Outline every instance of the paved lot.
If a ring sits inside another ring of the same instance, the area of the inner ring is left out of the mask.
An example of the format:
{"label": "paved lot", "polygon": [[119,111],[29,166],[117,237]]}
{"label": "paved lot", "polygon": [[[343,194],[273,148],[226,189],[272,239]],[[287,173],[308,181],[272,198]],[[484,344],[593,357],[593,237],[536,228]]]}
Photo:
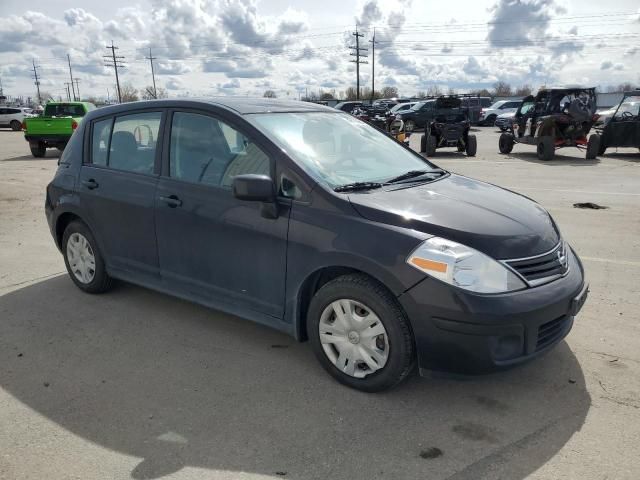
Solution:
{"label": "paved lot", "polygon": [[[591,295],[566,342],[538,361],[507,373],[462,382],[414,377],[393,392],[375,395],[362,394],[337,385],[319,368],[308,347],[272,330],[125,283],[103,296],[83,295],[63,273],[64,262],[51,241],[43,214],[44,188],[56,168],[56,150],[39,160],[32,159],[20,132],[0,131],[0,479],[98,479],[125,478],[225,479],[229,478],[352,479],[638,479],[640,469],[640,153],[629,150],[587,162],[577,150],[568,150],[551,163],[538,162],[532,149],[516,146],[510,157],[497,154],[497,134],[491,129],[480,129],[478,157],[469,159],[456,153],[440,153],[433,159],[445,168],[525,193],[548,208],[584,261],[591,284]],[[593,202],[610,207],[605,210],[579,210],[571,207],[574,202]]]}

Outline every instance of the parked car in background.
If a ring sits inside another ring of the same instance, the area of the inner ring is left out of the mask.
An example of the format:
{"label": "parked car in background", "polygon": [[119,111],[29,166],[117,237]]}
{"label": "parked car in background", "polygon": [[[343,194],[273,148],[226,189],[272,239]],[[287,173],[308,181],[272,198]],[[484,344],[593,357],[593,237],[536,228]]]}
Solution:
{"label": "parked car in background", "polygon": [[511,126],[515,117],[516,111],[501,114],[495,119],[494,125],[502,131],[508,131]]}
{"label": "parked car in background", "polygon": [[498,116],[498,115],[506,113],[515,113],[522,103],[522,100],[515,101],[503,100],[496,102],[487,108],[483,108],[480,113],[479,120],[479,125],[493,125]]}
{"label": "parked car in background", "polygon": [[22,123],[25,119],[33,116],[29,113],[26,113],[23,108],[17,107],[0,106],[0,127],[6,128],[8,127],[15,131],[20,131],[22,127]]}
{"label": "parked car in background", "polygon": [[341,102],[335,105],[335,109],[343,111],[351,114],[354,109],[359,108],[363,106],[363,102],[359,101],[344,101],[346,102]]}
{"label": "parked car in background", "polygon": [[606,119],[603,123],[597,123],[594,127],[599,136],[599,155],[603,155],[608,147],[633,147],[640,148],[640,90],[625,92],[623,98],[611,116]]}
{"label": "parked car in background", "polygon": [[[231,97],[207,100],[162,100],[128,103],[91,111],[78,126],[60,160],[58,171],[46,190],[45,212],[54,242],[61,251],[70,279],[87,294],[107,291],[115,278],[162,291],[276,328],[302,341],[308,339],[322,367],[339,382],[368,392],[389,389],[407,377],[416,365],[423,374],[430,371],[477,374],[500,370],[534,359],[555,347],[568,333],[589,292],[581,263],[547,211],[532,200],[496,186],[442,170],[417,153],[356,118],[336,110],[306,102]],[[100,302],[93,300],[83,307],[88,311]],[[553,360],[541,367],[553,369]]]}
{"label": "parked car in background", "polygon": [[407,110],[411,108],[416,104],[419,102],[406,102],[404,103],[400,103],[394,106],[390,109],[390,115],[394,115],[399,112]]}
{"label": "parked car in background", "polygon": [[42,117],[26,118],[22,126],[25,131],[25,139],[29,144],[30,150],[34,157],[41,157],[45,156],[47,148],[56,148],[62,151],[65,147],[71,136],[87,113],[96,108],[93,104],[86,102],[49,102],[45,107]]}

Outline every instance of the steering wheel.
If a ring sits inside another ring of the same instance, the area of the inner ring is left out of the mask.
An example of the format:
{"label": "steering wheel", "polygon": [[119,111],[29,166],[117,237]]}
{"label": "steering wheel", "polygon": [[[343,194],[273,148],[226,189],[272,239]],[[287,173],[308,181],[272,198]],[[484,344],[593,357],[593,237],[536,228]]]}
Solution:
{"label": "steering wheel", "polygon": [[634,115],[631,112],[627,111],[623,111],[621,115],[623,119],[624,118],[633,118]]}

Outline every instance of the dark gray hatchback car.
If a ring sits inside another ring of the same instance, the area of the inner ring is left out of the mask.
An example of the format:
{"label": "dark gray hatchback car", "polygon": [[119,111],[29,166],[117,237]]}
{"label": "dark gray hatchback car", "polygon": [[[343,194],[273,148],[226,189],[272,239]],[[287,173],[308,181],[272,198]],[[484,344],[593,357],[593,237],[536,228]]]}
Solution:
{"label": "dark gray hatchback car", "polygon": [[444,171],[381,132],[343,112],[313,104],[265,99],[228,98],[208,100],[170,100],[132,103],[90,111],[72,137],[46,193],[46,214],[53,236],[64,257],[71,279],[86,293],[106,292],[114,277],[191,300],[277,328],[311,344],[322,366],[340,382],[365,391],[379,391],[399,383],[417,363],[421,371],[474,374],[503,369],[533,358],[550,349],[567,334],[588,293],[582,265],[546,210],[530,199],[489,184]]}

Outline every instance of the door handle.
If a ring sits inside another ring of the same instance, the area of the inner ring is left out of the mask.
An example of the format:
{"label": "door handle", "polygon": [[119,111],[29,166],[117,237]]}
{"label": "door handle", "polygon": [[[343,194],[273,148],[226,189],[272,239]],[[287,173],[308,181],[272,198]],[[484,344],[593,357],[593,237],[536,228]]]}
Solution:
{"label": "door handle", "polygon": [[99,187],[99,185],[94,179],[91,179],[87,180],[83,180],[81,183],[89,189],[92,190]]}
{"label": "door handle", "polygon": [[168,196],[159,196],[158,199],[163,202],[167,204],[170,208],[174,208],[178,207],[182,205],[182,201],[176,196],[175,195],[172,195]]}

